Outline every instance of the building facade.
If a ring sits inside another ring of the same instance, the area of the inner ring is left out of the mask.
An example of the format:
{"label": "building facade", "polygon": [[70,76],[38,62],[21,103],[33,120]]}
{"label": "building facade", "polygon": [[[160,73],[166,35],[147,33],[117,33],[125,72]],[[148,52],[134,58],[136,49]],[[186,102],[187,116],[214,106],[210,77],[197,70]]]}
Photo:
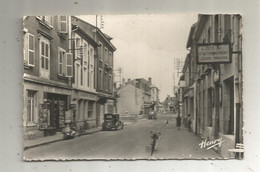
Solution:
{"label": "building facade", "polygon": [[75,122],[76,127],[97,127],[101,125],[103,118],[103,114],[108,112],[113,113],[115,108],[114,102],[113,81],[113,53],[116,49],[110,41],[112,38],[105,34],[98,28],[74,16],[36,16],[34,17],[25,17],[24,20],[24,107],[23,115],[24,121],[24,133],[25,139],[32,139],[38,137],[54,134],[58,131],[61,131],[65,124],[71,122]]}
{"label": "building facade", "polygon": [[[75,25],[75,29],[84,31],[86,39],[91,40],[94,50],[93,52],[94,62],[90,69],[93,75],[89,75],[95,79],[91,86],[93,88],[92,91],[95,95],[91,95],[92,97],[91,103],[90,107],[93,108],[93,114],[92,123],[97,126],[101,126],[103,119],[103,113],[115,113],[115,99],[113,85],[113,77],[114,51],[116,50],[115,46],[111,42],[112,38],[106,34],[102,32],[99,28],[88,23],[77,17],[71,16],[72,24]],[[85,96],[90,97],[86,93]]]}
{"label": "building facade", "polygon": [[[214,148],[218,153],[224,157],[234,157],[234,154],[228,151],[230,149],[235,148],[236,143],[243,143],[243,133],[242,129],[243,125],[242,100],[242,19],[240,15],[199,15],[199,20],[191,28],[189,37],[187,43],[187,47],[190,51],[186,58],[183,70],[184,77],[179,80],[185,82],[181,87],[183,99],[183,117],[187,116],[187,114],[191,114],[192,120],[192,128],[195,133],[208,140],[214,140],[218,138],[225,140],[221,147]],[[215,63],[198,63],[198,45],[217,45],[217,47],[224,44],[230,46],[230,61],[223,63],[224,62]]]}
{"label": "building facade", "polygon": [[151,110],[157,112],[159,111],[159,102],[160,104],[159,95],[159,89],[160,88],[156,87],[153,83],[150,88],[151,88]]}
{"label": "building facade", "polygon": [[69,106],[72,93],[71,81],[72,75],[72,55],[69,50],[70,49],[69,40],[71,31],[70,20],[70,16],[35,16],[33,17],[25,17],[24,20],[24,96],[24,109],[23,113],[24,123],[24,133],[25,139],[30,139],[34,137],[42,136],[48,134],[48,130],[59,131],[65,126],[65,114],[70,108]]}
{"label": "building facade", "polygon": [[71,51],[73,55],[74,63],[74,67],[72,84],[73,88],[72,100],[75,104],[75,108],[74,112],[75,118],[74,120],[77,122],[77,126],[86,127],[92,128],[97,126],[96,120],[97,120],[96,108],[98,99],[98,94],[95,87],[95,69],[96,65],[95,60],[96,56],[94,55],[98,45],[94,39],[90,36],[84,27],[82,27],[82,23],[77,23],[74,17],[72,17],[72,23],[71,21],[72,26],[71,43]]}

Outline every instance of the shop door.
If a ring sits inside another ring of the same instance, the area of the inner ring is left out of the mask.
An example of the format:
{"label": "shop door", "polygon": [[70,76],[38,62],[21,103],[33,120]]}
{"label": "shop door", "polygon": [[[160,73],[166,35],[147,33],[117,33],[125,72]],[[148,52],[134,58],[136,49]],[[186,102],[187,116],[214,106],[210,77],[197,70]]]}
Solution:
{"label": "shop door", "polygon": [[57,128],[58,126],[58,119],[59,109],[58,102],[56,99],[55,101],[53,97],[51,101],[50,116],[50,126],[53,127]]}

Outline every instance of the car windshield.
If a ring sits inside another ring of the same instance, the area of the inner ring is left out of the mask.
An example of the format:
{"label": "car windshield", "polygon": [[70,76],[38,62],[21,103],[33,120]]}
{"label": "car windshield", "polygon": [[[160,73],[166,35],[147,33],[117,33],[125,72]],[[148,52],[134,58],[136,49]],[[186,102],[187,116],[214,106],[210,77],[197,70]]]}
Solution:
{"label": "car windshield", "polygon": [[112,114],[105,114],[105,119],[112,119]]}

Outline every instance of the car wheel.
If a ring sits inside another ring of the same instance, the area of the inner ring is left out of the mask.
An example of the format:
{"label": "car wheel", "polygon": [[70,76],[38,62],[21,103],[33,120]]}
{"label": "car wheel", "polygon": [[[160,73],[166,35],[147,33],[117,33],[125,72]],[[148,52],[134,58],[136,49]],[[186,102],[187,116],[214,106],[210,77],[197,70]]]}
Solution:
{"label": "car wheel", "polygon": [[105,126],[106,130],[111,130],[112,126],[112,123],[111,122],[107,122]]}

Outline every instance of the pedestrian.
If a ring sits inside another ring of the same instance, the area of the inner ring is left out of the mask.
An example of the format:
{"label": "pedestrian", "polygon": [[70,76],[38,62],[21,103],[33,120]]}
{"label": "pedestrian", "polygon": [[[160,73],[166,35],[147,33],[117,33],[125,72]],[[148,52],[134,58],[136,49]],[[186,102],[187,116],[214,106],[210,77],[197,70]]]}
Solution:
{"label": "pedestrian", "polygon": [[187,117],[188,122],[188,126],[190,132],[191,130],[191,117],[189,113],[188,115],[188,119]]}
{"label": "pedestrian", "polygon": [[176,122],[178,130],[180,130],[181,122],[181,118],[179,114],[176,119]]}

